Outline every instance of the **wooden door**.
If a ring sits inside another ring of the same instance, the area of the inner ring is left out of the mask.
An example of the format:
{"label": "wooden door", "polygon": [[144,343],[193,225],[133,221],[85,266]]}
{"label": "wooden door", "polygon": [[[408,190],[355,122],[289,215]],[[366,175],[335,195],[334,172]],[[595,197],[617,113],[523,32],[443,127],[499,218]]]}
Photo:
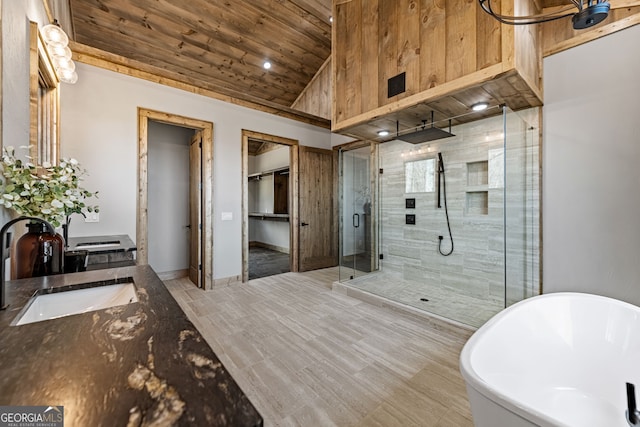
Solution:
{"label": "wooden door", "polygon": [[202,135],[202,131],[197,131],[191,139],[190,148],[190,165],[189,169],[190,179],[189,191],[190,209],[190,245],[189,268],[189,277],[191,281],[199,287],[202,287],[201,276],[201,243],[202,203],[201,199],[202,177],[202,162],[201,157]]}
{"label": "wooden door", "polygon": [[299,146],[299,216],[300,220],[299,237],[299,271],[305,271],[329,267],[337,265],[337,258],[338,248],[334,210],[334,176],[336,172],[336,164],[333,151],[308,147]]}

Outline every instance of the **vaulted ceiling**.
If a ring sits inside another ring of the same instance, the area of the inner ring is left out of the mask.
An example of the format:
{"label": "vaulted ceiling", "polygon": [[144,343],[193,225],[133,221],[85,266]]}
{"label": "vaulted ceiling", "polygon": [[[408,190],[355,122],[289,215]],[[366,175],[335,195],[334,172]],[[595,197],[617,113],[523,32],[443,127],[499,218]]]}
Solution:
{"label": "vaulted ceiling", "polygon": [[[156,67],[159,73],[165,71],[174,76],[183,76],[203,88],[214,88],[222,94],[243,99],[258,99],[288,107],[293,103],[331,53],[331,0],[69,0],[75,41],[82,44]],[[263,66],[266,61],[272,64],[268,71]]]}

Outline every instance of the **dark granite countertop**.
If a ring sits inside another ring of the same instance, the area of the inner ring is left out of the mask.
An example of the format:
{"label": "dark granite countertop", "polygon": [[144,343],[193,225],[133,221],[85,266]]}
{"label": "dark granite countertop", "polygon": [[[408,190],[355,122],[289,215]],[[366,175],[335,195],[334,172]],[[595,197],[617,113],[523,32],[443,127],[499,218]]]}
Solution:
{"label": "dark granite countertop", "polygon": [[120,252],[127,252],[136,251],[136,246],[128,235],[105,235],[101,236],[70,237],[67,250],[71,251],[79,249],[86,250],[93,254]]}
{"label": "dark granite countertop", "polygon": [[[8,308],[0,313],[0,405],[64,406],[65,426],[132,426],[147,425],[261,426],[263,420],[194,326],[189,320],[150,266],[134,266],[10,281],[6,283]],[[134,280],[139,301],[127,305],[18,326],[9,325],[36,290],[76,285],[81,283],[106,281],[128,277]]]}

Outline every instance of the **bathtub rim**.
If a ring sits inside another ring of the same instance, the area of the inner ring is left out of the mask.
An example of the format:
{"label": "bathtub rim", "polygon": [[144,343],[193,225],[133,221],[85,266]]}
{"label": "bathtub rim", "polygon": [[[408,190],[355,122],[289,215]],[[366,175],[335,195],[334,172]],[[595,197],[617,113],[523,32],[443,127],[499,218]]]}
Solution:
{"label": "bathtub rim", "polygon": [[515,310],[519,307],[537,302],[542,299],[572,297],[602,300],[615,304],[630,308],[640,313],[640,307],[614,298],[595,294],[579,292],[556,292],[534,296],[516,303],[495,315],[475,332],[464,345],[460,355],[460,370],[467,387],[471,387],[478,393],[493,403],[526,419],[542,425],[564,426],[557,419],[553,418],[530,405],[516,401],[500,391],[494,388],[476,373],[471,362],[471,356],[479,340],[491,329],[493,325],[502,321],[507,317],[511,316]]}

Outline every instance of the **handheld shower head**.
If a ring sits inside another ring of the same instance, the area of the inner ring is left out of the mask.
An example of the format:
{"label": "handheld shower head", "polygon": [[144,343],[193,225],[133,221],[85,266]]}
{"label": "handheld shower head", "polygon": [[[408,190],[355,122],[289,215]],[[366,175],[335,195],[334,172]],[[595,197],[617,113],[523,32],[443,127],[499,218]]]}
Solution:
{"label": "handheld shower head", "polygon": [[442,155],[439,151],[438,153],[438,171],[439,173],[443,173],[445,172],[444,168],[444,164],[443,160]]}

